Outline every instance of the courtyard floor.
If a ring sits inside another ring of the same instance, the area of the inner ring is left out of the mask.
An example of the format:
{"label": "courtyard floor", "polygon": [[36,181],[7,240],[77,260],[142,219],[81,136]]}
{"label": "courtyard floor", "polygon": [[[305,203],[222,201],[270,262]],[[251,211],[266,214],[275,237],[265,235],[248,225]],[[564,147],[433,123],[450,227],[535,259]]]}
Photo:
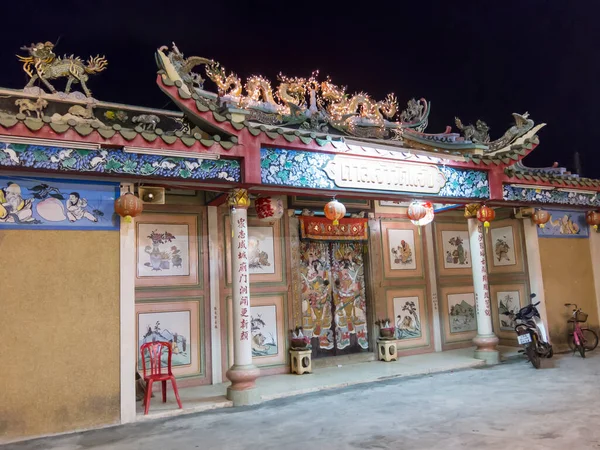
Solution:
{"label": "courtyard floor", "polygon": [[600,402],[600,353],[592,352],[585,360],[570,354],[557,356],[546,368],[537,371],[523,359],[515,359],[498,366],[406,378],[399,378],[270,401],[252,407],[224,409],[53,438],[8,445],[1,449],[64,450],[93,449],[144,449],[148,450],[189,449],[323,449],[506,449],[600,449],[600,413],[596,405]]}

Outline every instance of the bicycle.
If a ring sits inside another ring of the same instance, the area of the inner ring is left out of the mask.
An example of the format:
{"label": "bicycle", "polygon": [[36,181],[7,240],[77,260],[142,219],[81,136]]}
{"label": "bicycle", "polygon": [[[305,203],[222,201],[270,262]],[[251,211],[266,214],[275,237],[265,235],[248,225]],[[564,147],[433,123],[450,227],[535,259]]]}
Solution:
{"label": "bicycle", "polygon": [[567,341],[570,349],[574,352],[578,350],[583,359],[585,357],[585,352],[594,350],[598,345],[599,338],[597,334],[592,330],[588,328],[582,328],[580,323],[584,323],[587,321],[588,315],[581,310],[576,304],[567,303],[563,306],[567,307],[574,306],[572,316],[567,322],[573,324],[573,331],[569,331],[568,334]]}

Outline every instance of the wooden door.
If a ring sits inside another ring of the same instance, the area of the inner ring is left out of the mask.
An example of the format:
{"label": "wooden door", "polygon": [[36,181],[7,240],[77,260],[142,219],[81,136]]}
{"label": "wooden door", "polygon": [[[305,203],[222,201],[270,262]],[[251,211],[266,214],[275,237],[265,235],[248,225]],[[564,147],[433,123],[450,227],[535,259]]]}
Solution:
{"label": "wooden door", "polygon": [[365,351],[369,349],[367,325],[367,304],[364,273],[363,243],[357,242],[324,242],[302,241],[300,248],[300,268],[302,283],[302,309],[304,333],[310,337],[313,350],[313,357],[332,356]]}

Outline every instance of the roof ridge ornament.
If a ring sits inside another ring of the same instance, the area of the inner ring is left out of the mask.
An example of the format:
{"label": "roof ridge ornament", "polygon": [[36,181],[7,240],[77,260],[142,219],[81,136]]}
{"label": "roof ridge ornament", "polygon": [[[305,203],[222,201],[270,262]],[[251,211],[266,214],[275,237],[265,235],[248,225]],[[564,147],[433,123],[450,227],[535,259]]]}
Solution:
{"label": "roof ridge ornament", "polygon": [[21,47],[21,50],[27,51],[29,55],[25,56],[16,55],[23,64],[23,69],[30,78],[24,90],[34,87],[34,84],[39,80],[49,89],[51,94],[57,94],[57,89],[48,81],[60,78],[67,78],[67,82],[64,93],[69,94],[73,83],[80,83],[87,98],[92,98],[92,94],[87,85],[88,75],[101,72],[106,69],[108,62],[104,56],[97,55],[88,59],[87,64],[82,61],[80,57],[75,57],[74,55],[61,57],[54,53],[54,44],[48,41]]}

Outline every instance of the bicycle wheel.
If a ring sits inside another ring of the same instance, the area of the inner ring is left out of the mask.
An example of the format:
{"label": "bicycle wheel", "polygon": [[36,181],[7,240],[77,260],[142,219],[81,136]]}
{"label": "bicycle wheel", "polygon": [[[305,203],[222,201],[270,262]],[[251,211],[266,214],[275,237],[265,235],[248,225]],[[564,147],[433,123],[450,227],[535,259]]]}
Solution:
{"label": "bicycle wheel", "polygon": [[582,330],[585,341],[584,345],[586,351],[591,351],[595,349],[598,345],[598,340],[599,340],[598,336],[593,330],[589,329],[584,329]]}
{"label": "bicycle wheel", "polygon": [[585,347],[583,345],[579,345],[578,348],[580,354],[582,358],[585,358]]}

